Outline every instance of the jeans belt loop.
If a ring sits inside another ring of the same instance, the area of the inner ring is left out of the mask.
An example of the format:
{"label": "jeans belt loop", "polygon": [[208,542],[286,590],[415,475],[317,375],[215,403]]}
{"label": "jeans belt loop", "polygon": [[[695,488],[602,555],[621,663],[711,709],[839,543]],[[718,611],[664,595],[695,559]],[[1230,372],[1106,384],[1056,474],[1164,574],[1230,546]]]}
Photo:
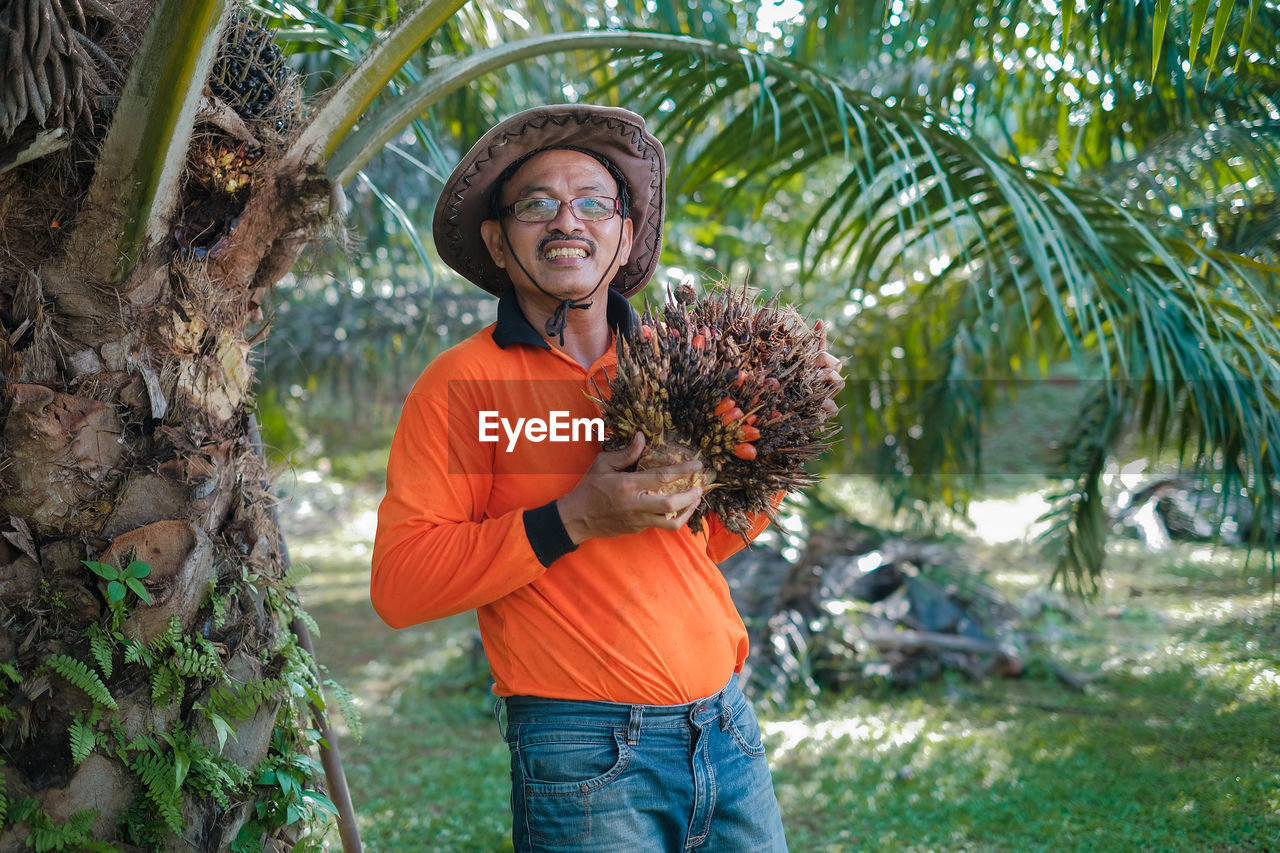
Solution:
{"label": "jeans belt loop", "polygon": [[627,741],[629,745],[634,746],[638,744],[643,715],[643,709],[641,705],[632,705],[630,711],[630,716],[627,735]]}
{"label": "jeans belt loop", "polygon": [[505,709],[505,703],[503,697],[500,696],[496,698],[493,710],[496,723],[501,737],[505,740],[507,727],[504,723],[503,718],[503,712]]}

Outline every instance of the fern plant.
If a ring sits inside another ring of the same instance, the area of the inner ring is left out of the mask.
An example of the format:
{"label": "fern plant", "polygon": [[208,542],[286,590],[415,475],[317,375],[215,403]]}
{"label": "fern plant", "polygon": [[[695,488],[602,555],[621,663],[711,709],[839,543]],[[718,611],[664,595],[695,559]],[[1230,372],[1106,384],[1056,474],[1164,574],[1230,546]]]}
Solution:
{"label": "fern plant", "polygon": [[211,583],[209,589],[208,603],[211,611],[210,620],[211,625],[214,630],[222,628],[226,621],[228,609],[232,596],[229,592],[219,593],[215,583]]}
{"label": "fern plant", "polygon": [[112,710],[118,710],[118,705],[106,686],[95,672],[90,669],[84,662],[63,654],[53,654],[45,662],[45,666],[87,694],[96,703]]}
{"label": "fern plant", "polygon": [[87,715],[77,715],[69,727],[69,734],[73,763],[78,766],[99,746],[108,745],[110,741],[106,734],[98,732],[96,727],[101,720],[103,713],[101,707],[96,707]]}
{"label": "fern plant", "polygon": [[187,787],[196,793],[214,800],[223,809],[230,809],[233,801],[232,795],[247,789],[250,781],[250,772],[236,763],[218,757],[214,752],[193,743],[191,761]]}
{"label": "fern plant", "polygon": [[129,768],[135,773],[145,790],[145,796],[167,830],[178,834],[182,829],[181,811],[182,801],[180,772],[175,764],[173,755],[160,754],[158,744],[153,749],[134,755],[128,763]]}
{"label": "fern plant", "polygon": [[202,679],[209,680],[218,678],[224,671],[216,646],[202,635],[185,633],[176,615],[170,618],[166,630],[145,644],[136,640],[126,640],[124,658],[126,663],[142,665],[148,670],[154,702],[166,702],[182,698],[190,685],[189,681]]}
{"label": "fern plant", "polygon": [[325,679],[324,686],[328,688],[335,698],[342,715],[345,720],[355,742],[359,743],[363,737],[363,718],[352,693],[343,685],[332,679]]}
{"label": "fern plant", "polygon": [[211,679],[221,674],[223,667],[216,648],[211,642],[202,636],[197,634],[180,637],[174,642],[168,663],[177,673],[185,678],[196,678]]}
{"label": "fern plant", "polygon": [[[225,623],[240,591],[233,586],[220,594],[215,584],[209,587],[200,630],[185,630],[180,616],[173,615],[159,634],[146,641],[126,636],[121,627],[132,602],[149,600],[135,586],[144,575],[134,560],[121,571],[87,560],[86,565],[105,581],[108,609],[99,621],[85,629],[85,644],[44,658],[35,673],[57,675],[90,697],[94,707],[73,717],[67,729],[67,747],[72,766],[80,766],[95,753],[117,760],[136,777],[137,798],[120,821],[121,840],[143,849],[166,849],[185,829],[182,813],[193,799],[229,812],[250,798],[255,804],[249,828],[237,842],[242,848],[283,827],[298,836],[300,823],[315,828],[326,826],[335,809],[326,796],[309,786],[323,774],[312,754],[320,735],[299,722],[309,703],[323,708],[322,686],[311,658],[290,630],[279,631],[273,648],[259,650],[278,675],[241,684],[230,682],[223,664],[224,648],[205,633]],[[12,801],[0,788],[0,825],[24,822],[31,826],[28,846],[44,851],[110,849],[89,839],[96,814],[90,810],[58,825],[48,818],[34,799]],[[162,730],[126,734],[110,684],[116,679],[147,677],[156,704],[189,703],[192,714]],[[276,719],[270,762],[249,770],[222,753],[228,738],[236,738],[236,724],[262,712]],[[274,580],[241,566],[244,581],[263,590],[263,601],[281,625],[304,617],[297,596]],[[0,663],[0,688],[22,683],[25,673],[15,661]],[[349,718],[356,719],[350,694],[343,694]],[[15,712],[0,704],[0,722]],[[217,737],[217,747],[210,745],[209,730]]]}
{"label": "fern plant", "polygon": [[105,850],[111,849],[109,845],[90,842],[90,831],[97,814],[96,810],[89,809],[76,812],[63,824],[54,824],[42,812],[37,814],[45,820],[33,824],[27,843],[38,853],[46,851],[72,851]]}
{"label": "fern plant", "polygon": [[15,685],[21,683],[23,679],[20,673],[12,662],[4,662],[0,664],[0,674],[7,678]]}
{"label": "fern plant", "polygon": [[125,743],[122,730],[117,728],[114,733],[119,740],[117,755],[137,776],[141,790],[131,807],[126,822],[129,841],[149,849],[163,849],[167,843],[165,834],[181,832],[182,827],[181,811],[185,795],[213,800],[221,809],[228,809],[249,790],[251,780],[250,771],[206,746],[183,725],[177,724],[165,730],[142,733]]}
{"label": "fern plant", "polygon": [[211,712],[227,719],[244,720],[256,713],[258,709],[279,695],[281,690],[285,687],[284,679],[263,679],[234,686],[228,684],[218,685],[210,691],[208,706]]}
{"label": "fern plant", "polygon": [[[21,683],[23,679],[21,674],[12,662],[2,662],[0,666],[0,676],[15,686]],[[0,726],[4,726],[16,719],[16,712],[7,705],[0,704]],[[3,825],[3,816],[0,814],[0,825]]]}
{"label": "fern plant", "polygon": [[59,853],[64,850],[76,853],[109,853],[116,850],[115,846],[91,840],[90,833],[97,814],[96,810],[88,809],[75,812],[65,822],[55,823],[40,807],[34,798],[24,798],[14,804],[8,815],[14,824],[25,822],[29,824],[30,830],[26,840],[27,845],[38,853]]}
{"label": "fern plant", "polygon": [[90,652],[99,670],[103,679],[110,680],[114,670],[114,655],[116,647],[124,640],[123,635],[115,631],[110,631],[97,624],[92,624],[86,632],[90,645]]}

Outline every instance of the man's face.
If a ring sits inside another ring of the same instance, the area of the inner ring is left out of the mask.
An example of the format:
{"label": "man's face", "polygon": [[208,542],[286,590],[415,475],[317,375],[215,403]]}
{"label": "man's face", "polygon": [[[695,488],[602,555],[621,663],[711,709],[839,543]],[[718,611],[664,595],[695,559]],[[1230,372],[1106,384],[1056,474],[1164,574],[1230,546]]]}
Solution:
{"label": "man's face", "polygon": [[593,196],[617,198],[618,186],[606,168],[591,156],[576,151],[550,150],[534,155],[517,170],[503,187],[499,205],[505,208],[524,198],[548,198],[562,202],[554,218],[544,222],[523,222],[511,214],[481,223],[482,236],[497,266],[506,270],[517,288],[526,295],[542,297],[530,276],[548,293],[558,299],[585,297],[598,283],[611,281],[630,255],[633,223],[617,214],[604,220],[584,221],[577,218],[568,202],[572,199]]}

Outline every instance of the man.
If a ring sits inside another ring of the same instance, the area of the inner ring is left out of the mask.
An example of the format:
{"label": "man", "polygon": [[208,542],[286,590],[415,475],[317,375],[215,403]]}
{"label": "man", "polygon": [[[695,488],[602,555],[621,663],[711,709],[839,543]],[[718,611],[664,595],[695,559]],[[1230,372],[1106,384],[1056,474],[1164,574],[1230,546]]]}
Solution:
{"label": "man", "polygon": [[[624,297],[644,287],[658,262],[664,213],[665,154],[637,114],[614,108],[564,104],[525,111],[489,130],[447,180],[434,220],[434,236],[444,262],[499,298],[497,322],[432,361],[409,395],[393,442],[373,555],[372,600],[383,619],[398,628],[476,608],[497,694],[506,706],[512,777],[513,837],[516,851],[775,851],[787,849],[756,719],[735,681],[747,653],[747,635],[716,565],[743,545],[712,517],[698,535],[684,525],[702,498],[699,487],[662,495],[662,487],[698,470],[695,462],[640,472],[629,471],[644,449],[641,434],[623,451],[601,452],[600,435],[581,436],[555,426],[590,424],[616,365],[615,336],[634,328],[638,319]],[[841,387],[837,361],[828,357],[832,394]],[[768,524],[761,516],[750,536]]]}

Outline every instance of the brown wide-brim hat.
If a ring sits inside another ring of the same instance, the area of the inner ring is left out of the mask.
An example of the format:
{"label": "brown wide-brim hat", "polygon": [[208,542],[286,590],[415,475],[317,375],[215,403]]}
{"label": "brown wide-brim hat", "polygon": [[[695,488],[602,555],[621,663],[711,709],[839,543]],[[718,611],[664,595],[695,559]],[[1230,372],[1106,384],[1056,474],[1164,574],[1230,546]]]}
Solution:
{"label": "brown wide-brim hat", "polygon": [[631,254],[609,285],[626,297],[644,287],[658,263],[665,206],[665,155],[662,145],[647,131],[642,117],[626,109],[591,105],[567,104],[538,107],[516,114],[493,127],[468,152],[447,180],[434,212],[433,232],[438,252],[447,265],[495,296],[512,284],[507,271],[495,265],[481,236],[481,223],[489,217],[490,194],[498,177],[516,160],[540,150],[565,147],[581,148],[603,156],[621,172],[628,184],[633,234]]}

